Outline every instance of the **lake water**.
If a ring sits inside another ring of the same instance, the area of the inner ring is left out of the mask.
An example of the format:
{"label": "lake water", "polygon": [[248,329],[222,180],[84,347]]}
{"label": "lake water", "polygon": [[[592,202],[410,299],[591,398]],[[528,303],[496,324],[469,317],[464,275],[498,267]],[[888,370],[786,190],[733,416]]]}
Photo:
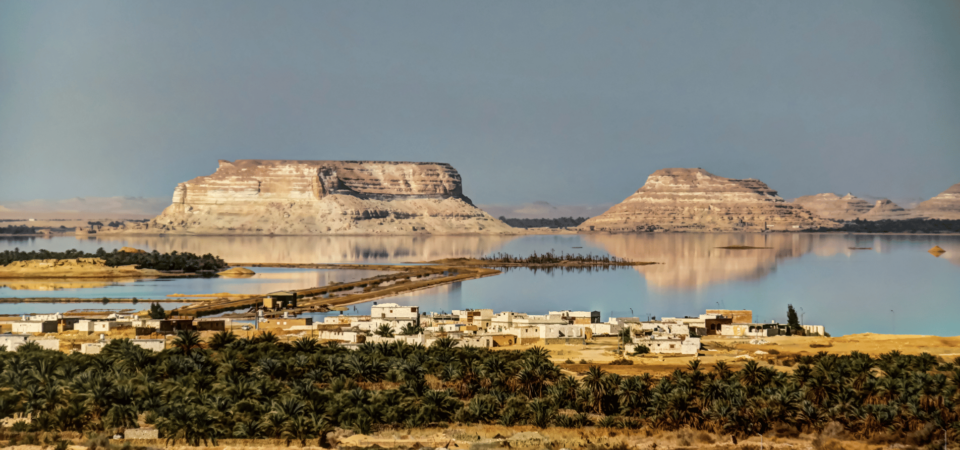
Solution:
{"label": "lake water", "polygon": [[[787,304],[792,304],[802,313],[804,323],[824,325],[832,335],[866,332],[960,336],[960,236],[888,236],[824,234],[684,234],[650,233],[613,235],[476,236],[210,237],[129,237],[0,239],[0,249],[96,250],[101,247],[109,251],[124,246],[168,252],[173,250],[216,254],[231,262],[340,263],[375,263],[388,264],[485,255],[500,252],[521,255],[546,251],[602,254],[662,264],[603,271],[563,272],[546,273],[517,268],[500,275],[416,292],[387,301],[419,305],[422,311],[447,311],[464,308],[487,308],[535,313],[564,309],[601,311],[605,321],[608,316],[667,316],[697,315],[709,308],[752,309],[755,321],[785,320]],[[55,296],[101,297],[112,288],[110,296],[135,296],[138,288],[159,294],[232,292],[257,293],[322,285],[332,277],[361,278],[372,274],[330,274],[326,271],[254,268],[262,278],[233,280],[201,279],[126,283],[105,287],[55,291]],[[770,249],[732,250],[718,248],[733,245],[751,245]],[[41,296],[0,288],[0,296]],[[936,244],[948,251],[939,258],[926,252]],[[370,304],[357,305],[357,312],[369,312]]]}

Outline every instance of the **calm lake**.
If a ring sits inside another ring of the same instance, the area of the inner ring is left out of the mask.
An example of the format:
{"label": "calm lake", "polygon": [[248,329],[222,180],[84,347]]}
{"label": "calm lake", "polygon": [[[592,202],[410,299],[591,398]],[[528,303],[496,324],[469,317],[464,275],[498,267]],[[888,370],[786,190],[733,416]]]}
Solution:
{"label": "calm lake", "polygon": [[[419,305],[422,311],[446,311],[465,308],[487,308],[535,313],[564,309],[601,311],[604,320],[611,316],[694,316],[709,308],[752,309],[755,321],[785,320],[787,304],[793,304],[802,315],[804,323],[824,325],[832,335],[868,332],[954,336],[960,333],[960,236],[892,236],[817,234],[684,234],[652,233],[615,235],[449,236],[227,237],[102,237],[93,239],[69,237],[0,239],[0,250],[63,250],[75,248],[87,251],[111,250],[126,246],[149,250],[213,253],[230,262],[341,263],[400,263],[504,253],[523,255],[544,251],[602,254],[662,264],[602,271],[550,272],[514,269],[501,275],[420,291],[386,301]],[[182,279],[123,282],[94,287],[0,286],[0,297],[113,297],[164,298],[167,294],[258,293],[323,285],[329,282],[373,276],[377,272],[254,268],[258,276],[241,279]],[[0,304],[0,314],[49,311],[44,305]],[[771,248],[743,250],[721,249],[732,244]],[[926,251],[936,244],[948,252],[937,258]],[[58,305],[59,310],[81,308],[84,304]],[[357,312],[369,313],[370,304],[357,305]]]}

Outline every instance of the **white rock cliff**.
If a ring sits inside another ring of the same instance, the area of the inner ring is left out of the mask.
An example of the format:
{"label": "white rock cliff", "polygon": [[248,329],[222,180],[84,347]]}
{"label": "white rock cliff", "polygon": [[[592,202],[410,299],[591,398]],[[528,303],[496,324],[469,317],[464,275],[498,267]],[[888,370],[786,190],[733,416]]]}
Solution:
{"label": "white rock cliff", "polygon": [[151,221],[121,230],[128,233],[165,234],[234,234],[283,235],[345,234],[407,234],[512,233],[512,228],[475,207],[463,193],[460,174],[449,164],[437,163],[349,161],[238,160],[234,162],[221,160],[217,172],[179,184],[174,191],[173,203]]}
{"label": "white rock cliff", "polygon": [[770,230],[795,231],[818,226],[831,227],[836,223],[818,217],[800,206],[786,202],[764,183],[755,179],[733,179],[717,176],[699,168],[695,169],[674,168],[658,170],[649,176],[645,184],[632,195],[603,214],[585,221],[579,228],[585,231],[701,231],[759,231]]}

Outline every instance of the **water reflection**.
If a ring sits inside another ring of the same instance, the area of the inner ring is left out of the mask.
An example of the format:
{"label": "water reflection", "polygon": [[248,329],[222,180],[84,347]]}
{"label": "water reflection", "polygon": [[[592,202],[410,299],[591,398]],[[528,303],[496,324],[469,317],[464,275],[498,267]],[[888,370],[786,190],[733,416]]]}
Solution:
{"label": "water reflection", "polygon": [[117,285],[121,283],[128,283],[136,281],[136,277],[127,279],[93,280],[68,280],[46,279],[0,279],[0,292],[2,292],[2,288],[13,290],[36,291],[57,291],[67,289],[78,289],[99,288]]}
{"label": "water reflection", "polygon": [[[759,280],[773,272],[786,261],[798,258],[808,253],[824,258],[841,255],[851,258],[855,252],[890,253],[895,247],[908,245],[916,246],[928,241],[930,245],[947,240],[956,240],[956,236],[897,236],[785,233],[767,234],[657,234],[584,235],[586,241],[603,249],[614,256],[640,261],[655,261],[663,264],[635,267],[645,278],[649,287],[676,289],[702,289],[714,284],[744,280]],[[952,264],[960,264],[960,252],[953,252]],[[751,249],[726,249],[731,246],[768,247]]]}
{"label": "water reflection", "polygon": [[255,263],[351,263],[367,262],[392,263],[416,262],[448,258],[466,257],[489,253],[500,248],[517,236],[462,236],[286,236],[264,237],[240,236],[156,236],[102,237],[94,240],[106,248],[126,246],[163,252],[177,251],[201,254],[210,253],[217,255],[230,262]]}

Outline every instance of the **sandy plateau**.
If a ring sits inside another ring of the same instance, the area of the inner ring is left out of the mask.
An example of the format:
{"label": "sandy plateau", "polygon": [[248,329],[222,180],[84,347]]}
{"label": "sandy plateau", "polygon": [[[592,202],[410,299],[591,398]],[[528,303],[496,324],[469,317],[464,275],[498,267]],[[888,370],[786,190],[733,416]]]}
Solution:
{"label": "sandy plateau", "polygon": [[49,278],[79,279],[84,278],[135,278],[169,276],[156,270],[150,269],[138,269],[133,265],[113,267],[106,265],[104,260],[99,258],[79,258],[75,259],[17,261],[4,266],[0,266],[0,278],[26,279]]}

